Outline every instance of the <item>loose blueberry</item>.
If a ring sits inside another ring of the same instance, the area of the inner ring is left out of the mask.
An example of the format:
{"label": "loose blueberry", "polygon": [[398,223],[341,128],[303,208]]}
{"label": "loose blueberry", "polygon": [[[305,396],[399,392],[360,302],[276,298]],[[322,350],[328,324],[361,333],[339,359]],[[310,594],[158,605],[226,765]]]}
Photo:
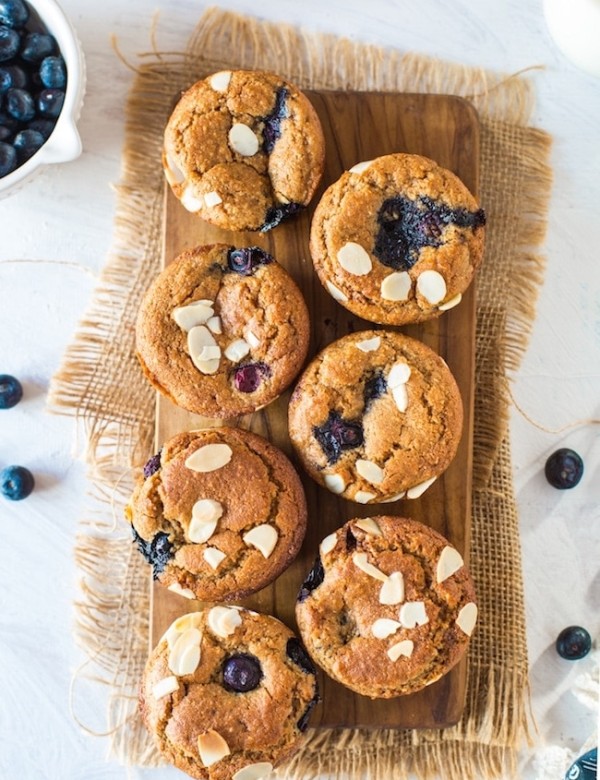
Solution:
{"label": "loose blueberry", "polygon": [[151,476],[158,471],[161,467],[161,451],[151,457],[146,463],[143,468],[143,474],[146,479]]}
{"label": "loose blueberry", "polygon": [[0,24],[5,24],[13,28],[18,29],[24,26],[28,20],[29,16],[29,10],[26,4],[21,0],[0,0]]}
{"label": "loose blueberry", "polygon": [[556,650],[561,657],[567,660],[578,660],[586,656],[590,651],[592,646],[592,642],[590,634],[585,628],[578,626],[569,626],[561,631],[556,640]]}
{"label": "loose blueberry", "polygon": [[18,404],[22,397],[23,393],[22,386],[18,379],[10,375],[0,375],[0,409],[8,409],[13,407]]}
{"label": "loose blueberry", "polygon": [[14,170],[17,166],[17,153],[13,146],[4,142],[0,142],[0,177],[6,176]]}
{"label": "loose blueberry", "polygon": [[277,226],[283,221],[297,214],[304,207],[300,204],[295,202],[285,203],[277,206],[270,207],[267,211],[264,224],[260,228],[260,232],[266,232]]}
{"label": "loose blueberry", "polygon": [[4,62],[13,59],[18,52],[21,40],[19,33],[15,30],[3,25],[0,28],[0,62]]}
{"label": "loose blueberry", "polygon": [[0,473],[0,493],[7,498],[14,501],[22,500],[31,494],[34,487],[34,478],[31,472],[27,468],[20,466],[10,466],[3,469]]}
{"label": "loose blueberry", "polygon": [[319,443],[330,465],[334,464],[340,457],[343,450],[356,448],[362,444],[364,439],[362,424],[357,421],[345,421],[337,411],[331,410],[325,424],[313,427],[313,434]]}
{"label": "loose blueberry", "polygon": [[21,164],[31,157],[41,148],[45,141],[44,136],[36,130],[26,129],[18,133],[13,140],[13,145],[17,153],[19,164]]}
{"label": "loose blueberry", "polygon": [[265,252],[260,248],[255,246],[237,249],[229,249],[227,257],[228,268],[232,271],[241,275],[246,276],[252,275],[257,268],[263,265],[270,264],[273,260],[272,256]]}
{"label": "loose blueberry", "polygon": [[302,643],[296,638],[296,637],[292,637],[287,641],[286,648],[286,655],[306,673],[311,674],[316,674],[316,670],[314,665]]}
{"label": "loose blueberry", "polygon": [[32,32],[26,35],[21,51],[20,55],[23,60],[30,62],[38,62],[51,55],[56,51],[56,42],[53,36],[44,33]]}
{"label": "loose blueberry", "polygon": [[248,393],[252,393],[256,391],[262,382],[264,378],[270,376],[270,370],[267,365],[261,362],[250,363],[237,367],[234,371],[233,377],[234,385],[239,392]]}
{"label": "loose blueberry", "polygon": [[223,665],[223,684],[226,689],[230,691],[243,693],[251,691],[257,688],[263,678],[263,674],[260,663],[257,658],[249,654],[235,654],[226,659]]}
{"label": "loose blueberry", "polygon": [[583,460],[574,450],[567,448],[561,448],[553,453],[547,460],[545,466],[545,475],[548,482],[554,487],[558,489],[569,489],[575,487],[580,481],[583,475],[584,467]]}
{"label": "loose blueberry", "polygon": [[565,780],[597,780],[597,748],[594,748],[577,759],[568,770],[565,776]]}
{"label": "loose blueberry", "polygon": [[310,701],[307,706],[307,708],[301,717],[297,722],[297,726],[300,732],[304,732],[308,727],[310,716],[312,711],[319,701],[320,699],[318,692],[317,692]]}
{"label": "loose blueberry", "polygon": [[46,141],[49,138],[55,126],[55,122],[53,120],[45,119],[35,119],[29,123],[29,129],[34,130],[40,133]]}
{"label": "loose blueberry", "polygon": [[166,533],[160,532],[149,542],[141,537],[132,525],[132,533],[137,547],[148,563],[152,565],[154,579],[157,579],[159,574],[163,571],[173,555],[173,547],[168,538]]}
{"label": "loose blueberry", "polygon": [[274,147],[275,143],[281,135],[281,123],[283,119],[289,116],[289,112],[286,103],[288,95],[288,90],[283,87],[277,90],[275,105],[270,114],[264,118],[263,139],[263,148],[266,153],[270,154]]}
{"label": "loose blueberry", "polygon": [[37,109],[40,115],[46,117],[57,118],[59,115],[63,105],[65,96],[64,90],[56,89],[45,89],[38,95],[37,102]]}
{"label": "loose blueberry", "polygon": [[439,247],[442,242],[442,232],[447,225],[454,224],[458,227],[476,229],[485,224],[485,212],[481,209],[475,212],[470,212],[465,209],[452,209],[445,205],[426,197],[412,200],[402,196],[395,196],[384,201],[378,212],[377,221],[379,226],[373,251],[381,263],[398,271],[408,271],[418,260],[420,250],[426,246]]}
{"label": "loose blueberry", "polygon": [[318,555],[317,558],[312,568],[301,587],[297,598],[297,602],[301,603],[306,600],[312,591],[319,587],[323,581],[325,575],[321,560]]}
{"label": "loose blueberry", "polygon": [[364,401],[365,411],[370,406],[371,402],[383,396],[387,390],[387,383],[382,371],[378,371],[365,382],[364,393]]}
{"label": "loose blueberry", "polygon": [[39,72],[42,84],[47,88],[56,88],[63,89],[66,85],[66,69],[64,61],[61,56],[48,56],[42,60]]}
{"label": "loose blueberry", "polygon": [[23,68],[17,65],[6,65],[0,68],[0,95],[5,93],[12,88],[24,88],[28,82],[28,78]]}
{"label": "loose blueberry", "polygon": [[6,111],[12,118],[20,122],[28,122],[34,118],[36,112],[34,100],[29,92],[20,88],[13,88],[8,90],[6,97]]}

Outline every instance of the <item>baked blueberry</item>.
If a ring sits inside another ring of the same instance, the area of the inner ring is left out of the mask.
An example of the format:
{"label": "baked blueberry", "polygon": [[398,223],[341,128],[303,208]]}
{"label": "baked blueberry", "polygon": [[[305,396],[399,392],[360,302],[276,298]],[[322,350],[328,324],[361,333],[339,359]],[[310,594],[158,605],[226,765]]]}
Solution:
{"label": "baked blueberry", "polygon": [[584,657],[590,652],[592,645],[591,637],[588,631],[584,628],[580,626],[569,626],[561,631],[556,640],[556,650],[561,657],[567,660],[578,660]]}
{"label": "baked blueberry", "polygon": [[14,407],[21,400],[23,393],[22,386],[18,379],[10,375],[0,375],[0,409],[8,409]]}
{"label": "baked blueberry", "polygon": [[290,202],[289,203],[281,204],[271,207],[267,211],[265,221],[260,228],[260,232],[266,232],[277,226],[283,221],[297,214],[303,207],[300,203]]}
{"label": "baked blueberry", "polygon": [[334,464],[340,457],[343,450],[356,448],[362,444],[364,439],[362,424],[358,421],[348,421],[342,418],[338,411],[331,410],[325,424],[313,427],[313,433],[324,452],[330,465]]}
{"label": "baked blueberry", "polygon": [[31,129],[26,129],[18,132],[13,141],[13,146],[17,153],[17,157],[20,165],[35,154],[45,142],[44,136],[38,131]]}
{"label": "baked blueberry", "polygon": [[166,533],[160,532],[149,542],[142,538],[132,526],[133,537],[138,549],[142,554],[148,563],[152,565],[154,579],[157,579],[159,574],[162,572],[174,553],[173,548]]}
{"label": "baked blueberry", "polygon": [[6,97],[6,111],[12,118],[20,122],[28,122],[34,118],[36,112],[34,100],[29,92],[20,88],[13,88],[8,90]]}
{"label": "baked blueberry", "polygon": [[29,19],[29,10],[26,4],[23,0],[0,0],[0,24],[4,24],[16,29],[23,27]]}
{"label": "baked blueberry", "polygon": [[30,62],[38,62],[51,55],[56,51],[56,42],[52,35],[44,33],[32,32],[27,34],[24,40],[20,55],[23,60]]}
{"label": "baked blueberry", "polygon": [[291,637],[288,641],[286,647],[286,655],[305,672],[309,674],[315,674],[316,670],[314,665],[302,643],[295,637]]}
{"label": "baked blueberry", "polygon": [[269,264],[273,262],[272,256],[265,252],[260,247],[253,246],[249,247],[229,250],[227,256],[228,268],[232,271],[241,275],[246,276],[252,275],[257,268],[263,265]]}
{"label": "baked blueberry", "polygon": [[12,145],[0,141],[0,177],[7,175],[17,168],[17,154]]}
{"label": "baked blueberry", "polygon": [[298,729],[302,732],[306,731],[308,727],[310,716],[312,711],[319,701],[320,698],[318,693],[318,691],[308,704],[306,710],[298,721],[297,724]]}
{"label": "baked blueberry", "polygon": [[0,28],[0,62],[8,61],[14,58],[19,50],[20,42],[20,36],[17,31],[7,26],[2,25]]}
{"label": "baked blueberry", "polygon": [[143,468],[143,473],[145,479],[151,476],[159,470],[161,466],[161,451],[151,457],[146,463]]}
{"label": "baked blueberry", "polygon": [[234,371],[234,384],[237,390],[244,393],[251,393],[256,391],[260,385],[264,377],[268,377],[270,373],[268,366],[260,361],[255,363],[250,363],[237,367]]}
{"label": "baked blueberry", "polygon": [[383,396],[387,390],[387,383],[382,371],[378,371],[365,382],[364,399],[365,411],[370,406],[371,402]]}
{"label": "baked blueberry", "polygon": [[548,482],[554,487],[558,489],[569,489],[575,487],[580,481],[583,475],[584,467],[583,461],[579,454],[573,450],[568,448],[561,448],[553,453],[547,460],[545,466],[545,475]]}
{"label": "baked blueberry", "polygon": [[7,498],[14,501],[21,500],[29,496],[34,487],[34,478],[31,472],[25,467],[15,465],[4,468],[0,473],[0,493]]}
{"label": "baked blueberry", "polygon": [[42,84],[47,88],[56,88],[63,89],[66,85],[66,68],[63,58],[59,56],[47,56],[41,61],[39,73]]}
{"label": "baked blueberry", "polygon": [[58,118],[64,102],[65,95],[64,90],[54,89],[45,89],[38,95],[37,102],[37,109],[39,114],[44,117]]}
{"label": "baked blueberry", "polygon": [[231,691],[243,693],[251,691],[257,688],[263,677],[263,673],[260,663],[256,657],[249,654],[242,653],[233,655],[226,659],[223,665],[223,683],[225,688]]}
{"label": "baked blueberry", "polygon": [[297,600],[300,603],[306,600],[312,591],[319,587],[323,581],[325,575],[321,560],[318,555],[313,566],[301,587]]}
{"label": "baked blueberry", "polygon": [[277,90],[275,105],[272,111],[268,116],[264,118],[263,139],[263,146],[264,150],[267,154],[271,153],[277,140],[281,135],[281,120],[290,115],[286,103],[289,93],[285,86]]}

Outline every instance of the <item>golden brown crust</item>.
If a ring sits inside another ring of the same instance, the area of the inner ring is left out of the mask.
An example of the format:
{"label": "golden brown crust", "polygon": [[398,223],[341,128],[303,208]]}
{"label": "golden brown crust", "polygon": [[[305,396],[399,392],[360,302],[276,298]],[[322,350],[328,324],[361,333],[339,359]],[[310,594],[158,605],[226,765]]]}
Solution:
{"label": "golden brown crust", "polygon": [[[306,207],[316,190],[323,172],[325,147],[323,132],[317,115],[309,100],[294,86],[273,73],[238,70],[214,74],[194,84],[182,95],[167,124],[164,140],[163,166],[174,194],[190,207],[190,197],[194,200],[191,210],[210,223],[228,230],[264,230],[270,209],[285,206],[291,202]],[[242,154],[233,147],[228,135],[234,124],[244,124],[255,134],[257,151],[253,154]],[[282,114],[275,132],[265,126],[267,117],[278,111]],[[220,201],[213,204],[203,199],[209,193],[216,193]],[[272,144],[265,146],[269,138],[273,139]]]}
{"label": "golden brown crust", "polygon": [[[380,531],[380,536],[359,527],[356,520],[349,521],[332,536],[329,545],[323,546],[320,555],[325,576],[321,584],[309,592],[302,592],[296,608],[296,616],[302,638],[313,659],[332,677],[358,693],[373,698],[388,698],[414,692],[436,681],[459,661],[468,647],[469,636],[455,623],[460,612],[467,604],[475,604],[474,585],[464,564],[442,582],[437,582],[437,565],[444,548],[451,547],[445,538],[429,527],[415,521],[391,516],[372,517]],[[355,555],[366,554],[366,561],[385,575],[402,572],[404,591],[402,602],[383,605],[380,600],[383,582],[357,567]],[[379,638],[373,634],[374,622],[383,618],[399,622],[403,604],[423,602],[428,622],[410,628],[400,624],[389,636]],[[388,655],[388,650],[398,643],[407,641],[413,643],[394,661]]]}
{"label": "golden brown crust", "polygon": [[[201,634],[199,663],[194,673],[177,676],[177,690],[159,699],[154,698],[153,689],[156,684],[174,674],[169,665],[169,633],[176,638],[172,626],[153,651],[146,665],[140,693],[140,708],[143,720],[161,754],[172,764],[198,780],[228,780],[243,767],[259,762],[268,762],[275,766],[289,758],[302,744],[307,713],[314,703],[317,693],[316,676],[298,664],[287,653],[288,643],[294,636],[290,630],[274,617],[239,609],[240,623],[229,636],[217,636],[211,629],[208,619],[211,605],[194,614],[194,626]],[[258,661],[263,676],[257,688],[245,692],[227,690],[223,683],[223,663],[234,654],[249,654]],[[198,736],[210,730],[216,731],[226,742],[231,753],[207,768],[203,765],[198,749]]]}
{"label": "golden brown crust", "polygon": [[[166,534],[172,547],[169,559],[156,577],[165,586],[175,585],[188,590],[201,600],[235,600],[261,589],[276,578],[297,555],[305,535],[307,510],[303,488],[296,471],[282,452],[261,437],[244,430],[224,427],[178,434],[165,443],[160,453],[160,468],[138,484],[126,509],[126,516],[138,536],[149,545],[159,533]],[[204,543],[194,543],[188,538],[194,505],[200,498],[218,502],[223,512],[212,534]],[[189,456],[209,444],[227,444],[231,450],[230,462],[212,471],[199,473],[184,465]],[[263,523],[277,531],[277,543],[267,558],[255,547],[244,541],[244,534]],[[215,569],[204,556],[209,547],[226,555]]]}
{"label": "golden brown crust", "polygon": [[[216,244],[198,247],[185,251],[158,276],[144,297],[137,320],[136,331],[137,355],[145,376],[157,390],[188,411],[215,418],[226,418],[251,412],[271,402],[287,388],[301,368],[307,354],[309,335],[309,316],[302,294],[293,280],[279,264],[272,262],[258,266],[250,276],[229,271],[227,261],[230,245]],[[221,350],[219,367],[215,374],[203,374],[192,360],[188,346],[188,334],[173,318],[174,309],[202,300],[213,301],[214,315],[219,317],[222,333],[213,333],[214,341]],[[259,385],[253,392],[242,392],[235,385],[235,369],[249,363],[262,365]],[[242,360],[229,360],[224,352],[233,341],[248,338],[249,331],[257,341]]]}
{"label": "golden brown crust", "polygon": [[[426,320],[440,315],[444,306],[463,293],[471,282],[483,256],[485,218],[475,199],[456,175],[427,158],[415,155],[393,154],[372,160],[366,169],[355,173],[348,171],[326,190],[317,207],[311,224],[310,247],[315,269],[324,286],[334,285],[339,302],[353,313],[373,322],[398,325]],[[422,224],[414,229],[430,232],[424,246],[416,249],[411,261],[417,261],[407,270],[397,265],[386,265],[377,257],[375,248],[379,229],[378,215],[385,201],[399,196],[426,214],[426,202],[447,211],[435,225]],[[369,272],[358,276],[348,271],[339,261],[338,252],[349,242],[357,244],[368,253],[373,267]],[[431,303],[420,290],[417,280],[424,271],[434,271],[443,277],[446,290],[441,300]],[[382,294],[382,283],[392,275],[404,271],[410,277],[406,300],[389,300]],[[474,226],[462,226],[450,217],[449,209],[459,214],[458,222],[473,220]]]}
{"label": "golden brown crust", "polygon": [[[306,368],[294,389],[289,406],[289,429],[292,442],[305,468],[312,478],[346,498],[364,503],[374,503],[391,499],[441,474],[454,458],[461,437],[463,416],[462,403],[456,382],[443,359],[421,342],[396,332],[380,330],[350,334],[327,346]],[[355,447],[342,448],[333,461],[315,430],[326,430],[332,414],[362,429],[362,443]],[[411,372],[405,385],[407,403],[405,411],[399,410],[390,381],[392,367],[404,363]],[[370,481],[360,474],[358,461],[367,461],[383,469],[383,480],[378,483]],[[375,348],[364,352],[358,345]],[[369,388],[376,395],[369,399]]]}

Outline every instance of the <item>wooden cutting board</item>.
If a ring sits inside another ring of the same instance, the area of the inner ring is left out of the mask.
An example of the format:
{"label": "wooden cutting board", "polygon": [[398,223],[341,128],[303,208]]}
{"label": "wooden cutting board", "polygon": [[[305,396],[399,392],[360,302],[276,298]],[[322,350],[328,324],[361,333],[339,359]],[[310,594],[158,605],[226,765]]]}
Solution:
{"label": "wooden cutting board", "polygon": [[[252,415],[228,422],[261,434],[283,450],[299,468],[306,492],[309,512],[308,534],[298,558],[276,582],[242,603],[276,616],[295,630],[294,607],[299,587],[313,563],[320,540],[348,519],[382,513],[407,516],[428,524],[446,536],[467,558],[469,537],[472,454],[475,321],[474,291],[472,286],[458,307],[429,323],[403,328],[404,332],[425,342],[447,361],[459,384],[465,408],[464,430],[458,453],[450,468],[420,499],[392,504],[363,506],[340,499],[314,483],[302,471],[293,454],[287,431],[288,391],[268,407]],[[314,200],[313,207],[324,188],[355,163],[389,153],[401,151],[427,155],[457,174],[475,195],[478,189],[479,129],[475,110],[464,100],[450,96],[335,92],[308,92],[322,122],[326,139],[326,167],[321,187]],[[164,264],[169,262],[188,246],[219,241],[240,246],[259,245],[269,252],[290,272],[302,290],[311,313],[312,331],[309,359],[331,341],[349,332],[374,327],[344,310],[323,289],[313,269],[307,245],[312,208],[265,235],[258,233],[230,233],[214,228],[186,211],[167,189],[164,234]],[[321,674],[322,703],[315,709],[310,725],[326,727],[443,727],[456,723],[461,718],[466,692],[466,660],[437,683],[416,694],[389,700],[371,700],[353,693]],[[154,584],[151,612],[151,640],[153,647],[174,618],[197,607],[199,602],[189,601]],[[157,402],[156,448],[179,431],[221,424],[186,412],[159,395]]]}

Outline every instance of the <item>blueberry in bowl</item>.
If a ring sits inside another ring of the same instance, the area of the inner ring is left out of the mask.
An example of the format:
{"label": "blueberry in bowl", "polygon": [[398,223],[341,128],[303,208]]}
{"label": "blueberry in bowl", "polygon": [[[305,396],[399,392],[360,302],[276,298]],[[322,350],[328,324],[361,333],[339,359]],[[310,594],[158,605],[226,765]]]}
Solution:
{"label": "blueberry in bowl", "polygon": [[43,166],[73,160],[81,154],[81,142],[76,126],[83,100],[85,80],[85,66],[82,52],[73,28],[56,0],[0,0],[0,198],[14,191]]}

